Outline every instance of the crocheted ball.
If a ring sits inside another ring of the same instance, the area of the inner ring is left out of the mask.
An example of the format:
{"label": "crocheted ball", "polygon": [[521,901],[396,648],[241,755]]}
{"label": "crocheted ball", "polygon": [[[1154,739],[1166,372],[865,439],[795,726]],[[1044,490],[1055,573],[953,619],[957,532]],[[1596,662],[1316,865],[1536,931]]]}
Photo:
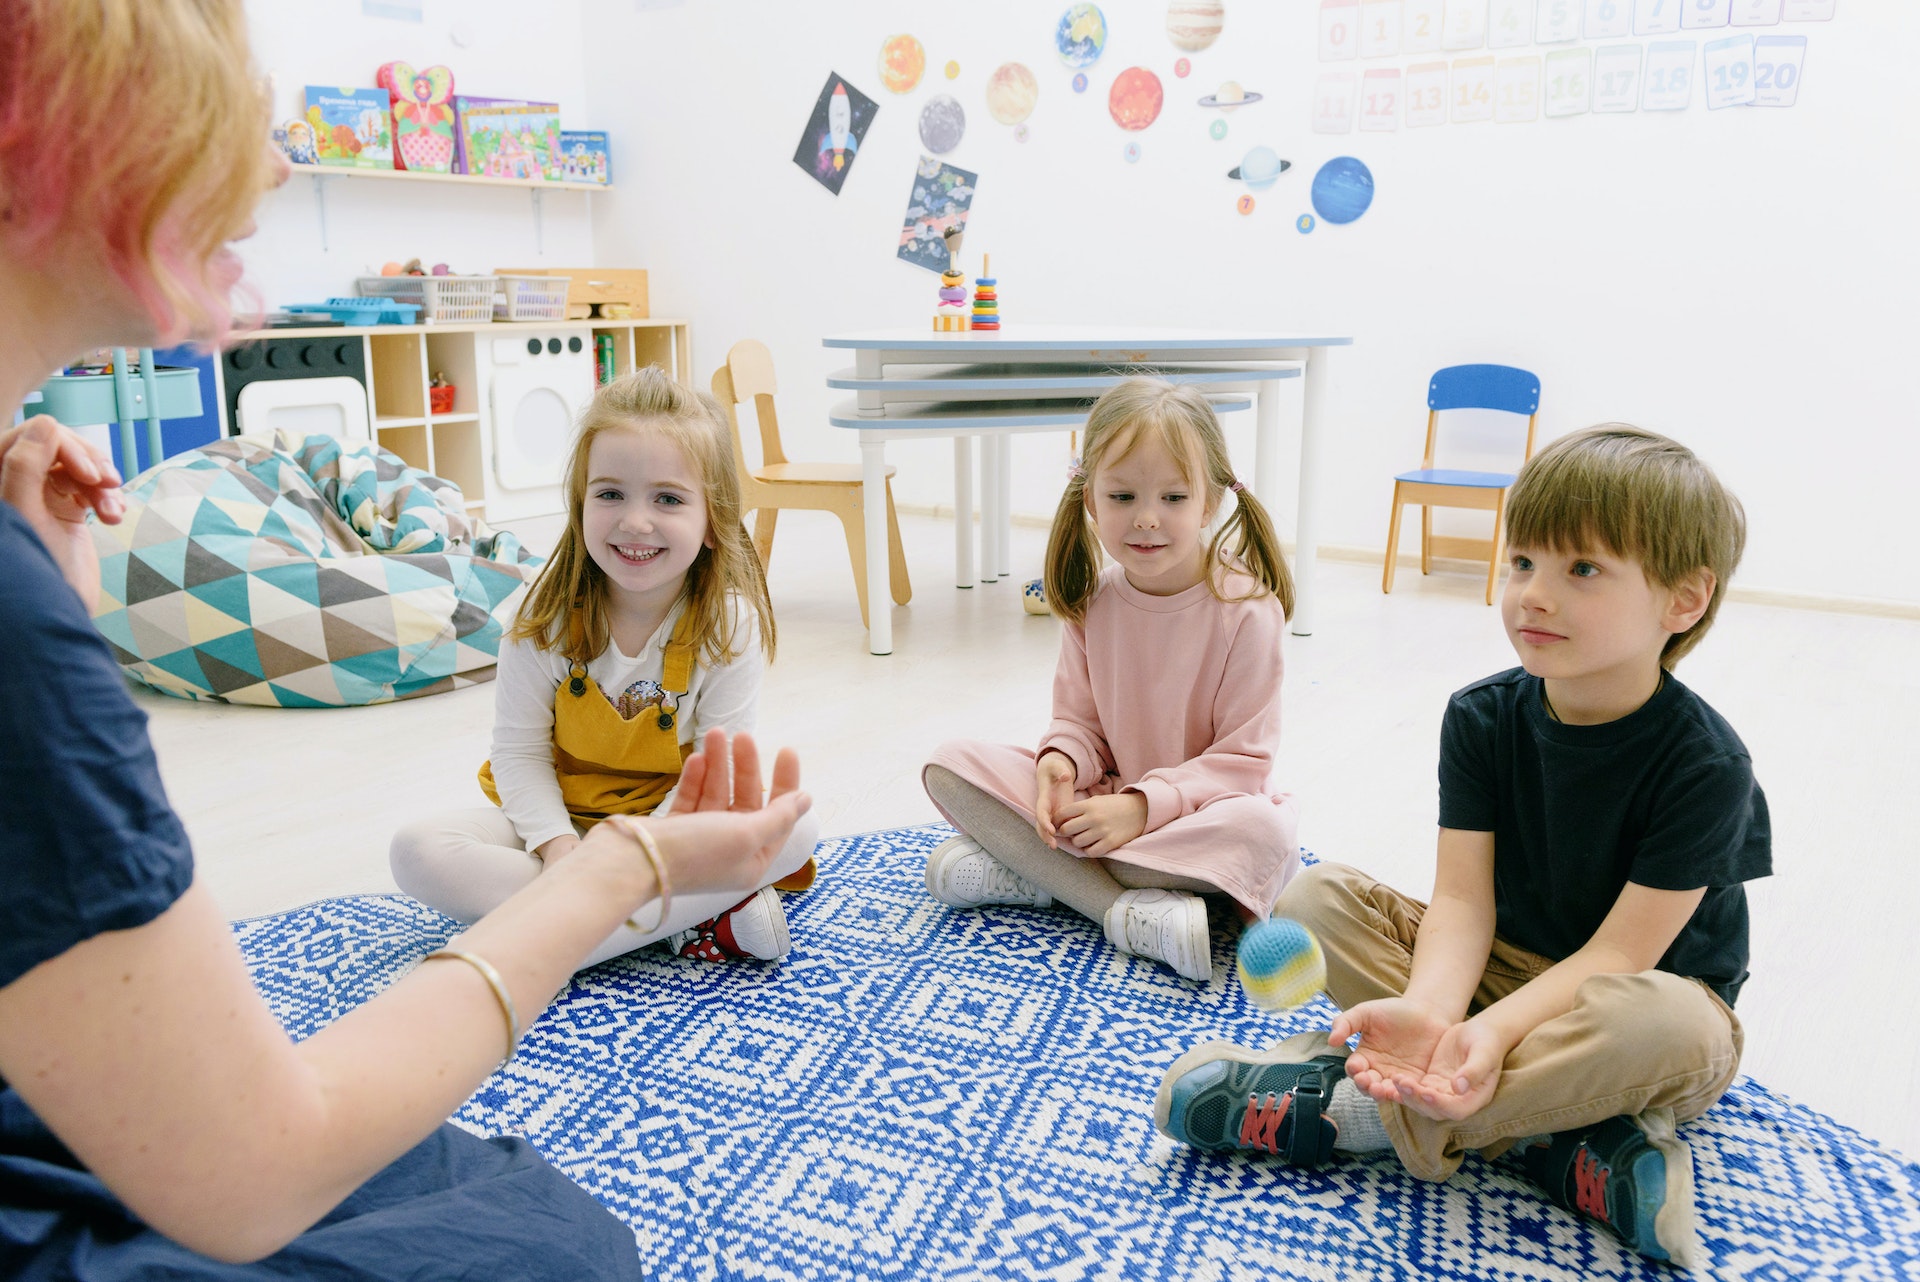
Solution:
{"label": "crocheted ball", "polygon": [[1324,956],[1317,940],[1302,924],[1289,918],[1274,918],[1252,924],[1243,934],[1238,947],[1238,969],[1243,987],[1252,1001],[1264,1009],[1278,1011],[1296,1007],[1309,1001],[1323,989],[1326,977]]}

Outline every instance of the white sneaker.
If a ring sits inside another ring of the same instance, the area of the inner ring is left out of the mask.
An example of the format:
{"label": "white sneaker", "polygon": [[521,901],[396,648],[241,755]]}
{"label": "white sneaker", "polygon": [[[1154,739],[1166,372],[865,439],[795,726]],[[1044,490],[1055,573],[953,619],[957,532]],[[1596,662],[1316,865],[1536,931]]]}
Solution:
{"label": "white sneaker", "polygon": [[784,957],[790,949],[790,935],[780,895],[771,885],[762,888],[719,916],[668,937],[666,941],[669,950],[679,956],[719,962],[729,958],[776,960]]}
{"label": "white sneaker", "polygon": [[1107,913],[1104,924],[1106,937],[1119,951],[1169,964],[1183,978],[1204,982],[1211,978],[1211,951],[1205,902],[1196,894],[1162,889],[1137,889],[1123,892]]}
{"label": "white sneaker", "polygon": [[930,896],[952,907],[965,908],[1004,904],[1044,907],[1053,904],[1052,896],[994,859],[977,843],[963,834],[944,841],[929,854],[926,871],[926,883]]}

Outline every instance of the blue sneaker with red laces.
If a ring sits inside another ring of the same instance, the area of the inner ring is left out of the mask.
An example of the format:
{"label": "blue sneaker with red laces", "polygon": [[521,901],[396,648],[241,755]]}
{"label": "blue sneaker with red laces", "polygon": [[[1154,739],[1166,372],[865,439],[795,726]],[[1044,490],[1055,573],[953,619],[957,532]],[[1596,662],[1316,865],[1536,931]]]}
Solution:
{"label": "blue sneaker with red laces", "polygon": [[1155,1120],[1159,1130],[1178,1142],[1213,1151],[1253,1150],[1281,1157],[1293,1165],[1311,1169],[1330,1160],[1338,1127],[1324,1112],[1335,1085],[1344,1077],[1346,1053],[1327,1049],[1325,1032],[1309,1031],[1261,1052],[1226,1041],[1207,1043],[1188,1051],[1169,1068],[1156,1095]]}

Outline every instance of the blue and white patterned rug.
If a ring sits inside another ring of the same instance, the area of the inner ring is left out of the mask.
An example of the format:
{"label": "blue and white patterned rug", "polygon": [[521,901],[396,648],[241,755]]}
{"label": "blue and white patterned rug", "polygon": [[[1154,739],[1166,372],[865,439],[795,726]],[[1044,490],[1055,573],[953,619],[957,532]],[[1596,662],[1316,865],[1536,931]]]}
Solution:
{"label": "blue and white patterned rug", "polygon": [[[1115,954],[1093,924],[1063,910],[952,911],[928,899],[922,881],[925,853],[951,830],[932,826],[841,839],[822,845],[817,887],[787,899],[794,949],[783,964],[706,964],[643,953],[583,973],[529,1032],[516,1061],[465,1104],[455,1120],[477,1132],[521,1134],[635,1228],[651,1275],[664,1279],[1568,1279],[1672,1277],[1541,1198],[1512,1167],[1471,1159],[1447,1185],[1420,1185],[1389,1160],[1344,1160],[1318,1173],[1193,1153],[1156,1134],[1150,1103],[1165,1066],[1198,1040],[1222,1037],[1258,1045],[1332,1018],[1323,1004],[1277,1019],[1249,1005],[1232,973],[1230,937],[1215,937],[1215,981],[1199,990],[1156,965]],[[1708,1276],[1751,1278],[1920,1278],[1920,1165],[1744,1078],[1707,1116],[1682,1132],[1694,1147]],[[334,899],[234,927],[261,988],[294,1034],[305,1036],[376,993],[454,931],[453,922],[403,896]]]}

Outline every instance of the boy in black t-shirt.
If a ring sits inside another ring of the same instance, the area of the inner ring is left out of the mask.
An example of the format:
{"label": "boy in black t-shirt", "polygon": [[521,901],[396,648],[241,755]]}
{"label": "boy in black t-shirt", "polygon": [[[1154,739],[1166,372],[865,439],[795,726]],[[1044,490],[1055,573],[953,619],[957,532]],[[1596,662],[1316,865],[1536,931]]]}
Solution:
{"label": "boy in black t-shirt", "polygon": [[1156,1122],[1171,1137],[1207,1149],[1258,1148],[1315,1166],[1336,1150],[1393,1151],[1416,1177],[1445,1180],[1469,1149],[1491,1156],[1512,1149],[1558,1203],[1600,1219],[1643,1254],[1686,1264],[1697,1258],[1689,1151],[1674,1126],[1703,1114],[1734,1080],[1744,1035],[1731,1007],[1748,972],[1748,918],[1743,882],[1771,873],[1768,813],[1744,746],[1725,721],[1670,673],[1710,626],[1745,544],[1739,503],[1689,450],[1661,436],[1613,424],[1564,437],[1527,463],[1513,488],[1504,526],[1512,560],[1502,619],[1523,665],[1455,693],[1443,721],[1438,861],[1433,902],[1424,905],[1338,864],[1308,867],[1287,887],[1274,911],[1307,924],[1327,955],[1327,990],[1343,1011],[1327,1037],[1309,1032],[1262,1053],[1221,1042],[1198,1047],[1173,1064],[1157,1095]]}

